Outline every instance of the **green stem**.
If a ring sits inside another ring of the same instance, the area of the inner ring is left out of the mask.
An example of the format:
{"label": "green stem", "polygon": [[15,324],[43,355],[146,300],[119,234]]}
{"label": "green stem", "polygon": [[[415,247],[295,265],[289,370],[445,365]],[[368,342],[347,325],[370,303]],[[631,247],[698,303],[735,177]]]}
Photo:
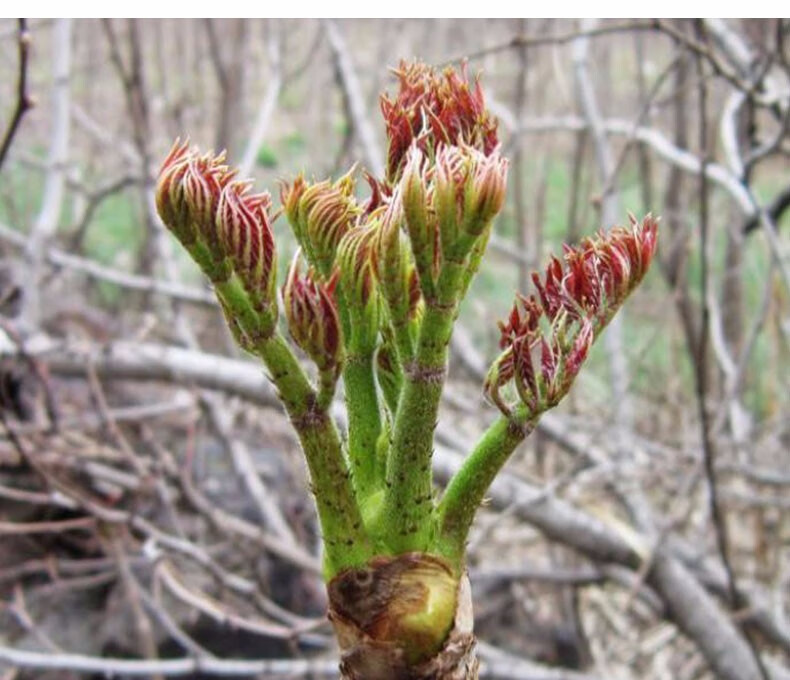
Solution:
{"label": "green stem", "polygon": [[318,374],[318,392],[317,401],[318,405],[321,410],[327,410],[330,406],[334,396],[336,388],[338,376],[338,371],[336,367],[332,367],[327,369],[319,369]]}
{"label": "green stem", "polygon": [[213,281],[215,292],[224,304],[224,308],[235,318],[247,338],[247,344],[254,344],[257,337],[271,334],[275,325],[275,320],[268,310],[256,310],[242,284],[236,275],[232,274],[225,281]]}
{"label": "green stem", "polygon": [[327,582],[339,572],[350,567],[362,567],[373,557],[373,549],[363,522],[359,506],[353,493],[349,470],[344,459],[339,435],[333,421],[325,412],[317,410],[300,420],[291,419],[297,432],[306,457],[322,530],[325,553],[324,558],[324,577]]}
{"label": "green stem", "polygon": [[425,316],[422,321],[415,358],[404,367],[404,384],[394,424],[393,442],[387,468],[387,487],[383,513],[389,525],[389,546],[397,552],[428,549],[433,538],[434,528],[431,520],[433,511],[431,459],[433,450],[433,436],[446,373],[449,343],[457,311],[458,294],[464,271],[463,263],[446,262],[439,280],[436,298],[426,300]]}
{"label": "green stem", "polygon": [[376,452],[377,443],[381,430],[381,418],[374,372],[372,352],[347,355],[343,374],[345,390],[345,397],[348,416],[348,448],[354,485],[358,498],[365,498],[380,487],[382,476],[378,468]]}
{"label": "green stem", "polygon": [[271,337],[259,339],[254,349],[268,367],[299,438],[306,457],[319,514],[325,548],[325,575],[328,579],[343,568],[363,565],[372,555],[372,548],[363,524],[360,509],[355,496],[350,473],[343,455],[341,440],[333,421],[317,402],[317,398],[303,370],[285,341],[276,331]]}
{"label": "green stem", "polygon": [[534,428],[536,420],[528,420],[528,411],[524,405],[518,405],[510,418],[501,416],[488,428],[452,479],[446,489],[437,509],[438,523],[438,551],[458,568],[462,565],[467,537],[476,513],[490,485],[516,447]]}
{"label": "green stem", "polygon": [[228,309],[239,322],[241,329],[248,340],[248,349],[262,359],[268,370],[299,439],[307,461],[318,510],[325,548],[325,576],[327,580],[344,568],[364,565],[372,555],[372,549],[350,479],[350,472],[344,458],[340,436],[334,423],[318,400],[318,396],[294,354],[268,314],[256,312],[236,278],[232,276],[228,281],[215,283],[216,290]]}
{"label": "green stem", "polygon": [[401,364],[393,358],[391,366],[392,370],[386,374],[379,368],[377,372],[378,381],[387,407],[393,418],[397,412],[400,396],[403,386],[403,373]]}
{"label": "green stem", "polygon": [[391,323],[392,333],[394,340],[394,346],[397,351],[401,365],[405,365],[414,358],[414,344],[410,330],[410,322],[408,318],[403,317],[398,319],[392,319]]}

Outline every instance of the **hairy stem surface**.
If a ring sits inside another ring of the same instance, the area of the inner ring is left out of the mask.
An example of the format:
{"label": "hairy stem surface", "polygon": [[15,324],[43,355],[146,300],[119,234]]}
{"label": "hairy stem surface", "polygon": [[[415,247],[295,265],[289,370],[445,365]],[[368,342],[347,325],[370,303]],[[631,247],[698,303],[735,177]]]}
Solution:
{"label": "hairy stem surface", "polygon": [[297,434],[306,457],[325,545],[325,573],[329,576],[344,568],[364,563],[372,555],[372,548],[362,521],[362,517],[351,482],[351,474],[344,458],[340,436],[326,409],[318,403],[318,398],[304,371],[285,340],[268,317],[263,317],[254,310],[235,279],[231,278],[227,282],[214,284],[218,294],[228,308],[232,310],[248,340],[248,349],[263,360]]}
{"label": "hairy stem surface", "polygon": [[425,315],[422,321],[415,359],[404,367],[404,385],[395,420],[393,442],[387,468],[387,490],[383,515],[394,525],[390,538],[390,547],[396,551],[427,550],[434,537],[434,528],[431,518],[433,512],[431,463],[434,430],[436,425],[439,404],[446,375],[449,343],[457,313],[459,290],[465,269],[463,265],[449,262],[445,266],[439,281],[436,298],[426,301]]}
{"label": "hairy stem surface", "polygon": [[349,458],[353,474],[354,487],[359,498],[365,498],[380,487],[383,480],[383,470],[380,469],[376,452],[377,443],[381,430],[381,422],[377,390],[373,368],[373,356],[369,354],[355,354],[347,357],[344,373],[345,393],[348,416],[348,440]]}
{"label": "hairy stem surface", "polygon": [[527,420],[525,406],[519,406],[511,418],[500,416],[484,433],[462,466],[450,481],[438,506],[438,550],[458,568],[462,565],[467,537],[476,513],[482,502],[487,491],[494,479],[515,449],[533,429],[536,421]]}

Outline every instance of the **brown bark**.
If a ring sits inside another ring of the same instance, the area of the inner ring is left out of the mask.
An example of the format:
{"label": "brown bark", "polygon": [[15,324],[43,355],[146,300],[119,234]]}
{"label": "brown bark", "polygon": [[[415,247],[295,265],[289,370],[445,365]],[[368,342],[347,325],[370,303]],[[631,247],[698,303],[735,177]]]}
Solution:
{"label": "brown bark", "polygon": [[475,646],[470,584],[465,573],[459,580],[447,563],[434,556],[417,553],[408,553],[400,556],[375,558],[366,568],[345,570],[328,584],[330,607],[329,617],[335,629],[341,652],[340,672],[342,680],[477,680],[479,667]]}

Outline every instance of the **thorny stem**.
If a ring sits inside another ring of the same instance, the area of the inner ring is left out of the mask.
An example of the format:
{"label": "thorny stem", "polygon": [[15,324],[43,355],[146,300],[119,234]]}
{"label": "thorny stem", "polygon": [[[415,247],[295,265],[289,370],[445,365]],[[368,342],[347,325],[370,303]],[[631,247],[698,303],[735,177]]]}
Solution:
{"label": "thorny stem", "polygon": [[403,387],[403,366],[406,362],[402,360],[399,352],[393,347],[391,342],[385,341],[379,349],[376,359],[377,363],[377,377],[385,403],[391,415],[394,416],[397,412],[399,402]]}
{"label": "thorny stem", "polygon": [[348,456],[352,471],[354,488],[361,502],[383,483],[383,474],[377,467],[376,445],[381,431],[381,415],[374,371],[375,341],[371,343],[365,330],[365,316],[353,307],[339,285],[336,294],[346,350],[346,355],[343,367],[344,394],[348,420]]}
{"label": "thorny stem", "polygon": [[373,550],[362,520],[360,509],[353,494],[350,472],[344,460],[339,435],[333,421],[326,412],[317,409],[305,414],[301,419],[291,417],[291,421],[298,434],[307,461],[323,534],[325,548],[324,565],[324,575],[327,580],[343,569],[363,565],[373,556]]}
{"label": "thorny stem", "polygon": [[360,499],[364,499],[379,488],[383,480],[383,471],[379,469],[376,453],[376,446],[381,429],[377,390],[373,368],[373,357],[371,353],[348,354],[343,372],[348,416],[348,436],[349,458],[353,472],[354,487]]}
{"label": "thorny stem", "polygon": [[390,323],[392,334],[394,338],[394,346],[397,350],[398,355],[401,365],[404,365],[413,359],[414,353],[414,343],[410,331],[410,325],[408,319],[392,319]]}
{"label": "thorny stem", "polygon": [[309,381],[297,359],[279,331],[272,327],[271,320],[257,317],[237,279],[232,276],[227,282],[215,283],[216,292],[241,327],[247,349],[261,358],[268,369],[304,451],[316,500],[325,546],[325,574],[327,578],[345,568],[364,564],[373,554],[352,485],[350,472],[343,455],[341,440],[336,427]]}
{"label": "thorny stem", "polygon": [[425,316],[422,321],[415,359],[404,368],[404,384],[395,420],[393,441],[387,467],[387,487],[383,514],[393,526],[390,538],[390,548],[400,551],[427,549],[434,536],[431,459],[433,450],[433,435],[437,420],[438,408],[446,375],[449,343],[457,313],[459,290],[462,286],[465,269],[462,263],[447,262],[438,281],[436,298],[426,300]]}
{"label": "thorny stem", "polygon": [[486,430],[447,487],[437,508],[438,539],[437,550],[458,569],[462,569],[466,541],[471,525],[489,487],[514,450],[533,430],[538,419],[530,420],[526,407],[519,404],[510,418],[501,416]]}
{"label": "thorny stem", "polygon": [[254,349],[267,366],[298,436],[306,457],[326,547],[325,570],[327,576],[349,566],[364,564],[372,554],[370,543],[362,523],[362,516],[353,491],[350,473],[343,455],[340,437],[335,424],[326,411],[318,405],[316,396],[295,356],[279,332],[269,337],[256,342]]}

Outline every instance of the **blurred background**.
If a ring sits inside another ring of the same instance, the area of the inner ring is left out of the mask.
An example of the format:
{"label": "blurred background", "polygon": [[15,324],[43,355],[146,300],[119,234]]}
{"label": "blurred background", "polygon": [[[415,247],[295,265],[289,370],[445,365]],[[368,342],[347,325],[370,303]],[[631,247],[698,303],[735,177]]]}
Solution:
{"label": "blurred background", "polygon": [[[152,195],[157,169],[176,137],[187,137],[203,149],[227,149],[229,161],[279,200],[279,183],[302,171],[318,179],[343,174],[354,163],[380,174],[386,150],[378,96],[396,89],[391,69],[403,58],[465,68],[480,77],[510,165],[508,200],[479,274],[461,311],[437,444],[436,479],[444,482],[496,411],[482,401],[481,382],[515,292],[530,290],[530,274],[566,243],[650,212],[661,216],[659,253],[647,279],[595,349],[569,397],[516,453],[476,524],[469,555],[485,678],[713,678],[716,654],[729,655],[735,678],[790,678],[790,225],[790,22],[786,20],[15,20],[0,20],[0,590],[0,678],[166,676],[191,671],[194,677],[332,677],[336,664],[318,569],[316,519],[299,450],[264,375],[233,345],[206,282],[157,218]],[[289,262],[295,241],[282,218],[275,224],[281,268]]]}

